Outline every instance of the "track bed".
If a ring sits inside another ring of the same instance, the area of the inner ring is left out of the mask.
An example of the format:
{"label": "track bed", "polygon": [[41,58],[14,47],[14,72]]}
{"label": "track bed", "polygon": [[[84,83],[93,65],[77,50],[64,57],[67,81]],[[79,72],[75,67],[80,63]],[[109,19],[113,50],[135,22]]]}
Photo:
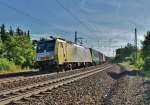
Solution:
{"label": "track bed", "polygon": [[[73,71],[64,72],[56,74],[48,74],[37,76],[39,77],[35,76],[30,78],[20,79],[16,81],[10,82],[13,86],[15,83],[15,82],[19,82],[20,83],[16,86],[11,88],[9,86],[7,90],[6,88],[5,88],[0,91],[0,104],[6,104],[11,102],[12,101],[19,100],[26,97],[29,97],[33,95],[39,94],[41,92],[45,92],[45,91],[50,89],[50,90],[57,87],[80,79],[83,78],[87,77],[96,73],[104,70],[108,68],[112,67],[112,65],[102,65],[105,67],[99,67],[101,66],[96,67],[92,67],[84,69],[77,70]],[[4,81],[4,84],[7,84],[7,82],[5,83]],[[12,85],[8,85],[10,86]],[[34,80],[36,81],[33,81]]]}
{"label": "track bed", "polygon": [[31,95],[30,97],[24,98],[8,104],[10,105],[149,105],[148,100],[149,96],[147,92],[149,92],[149,81],[144,81],[146,80],[142,76],[135,72],[129,72],[117,65],[114,65],[110,68],[106,68],[106,69],[101,71],[88,76],[71,82],[59,87],[48,90],[45,91],[35,95]]}

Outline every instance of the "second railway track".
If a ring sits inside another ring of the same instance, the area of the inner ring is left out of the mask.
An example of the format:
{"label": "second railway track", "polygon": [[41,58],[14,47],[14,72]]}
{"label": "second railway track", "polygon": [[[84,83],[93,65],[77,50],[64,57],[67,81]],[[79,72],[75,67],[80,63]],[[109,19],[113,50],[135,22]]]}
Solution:
{"label": "second railway track", "polygon": [[[7,83],[19,81],[26,80],[31,79],[29,80],[36,78],[46,77],[51,76],[59,74],[55,72],[53,73],[44,73],[44,74],[39,72],[37,73],[34,74],[36,75],[32,74],[34,75],[29,75],[29,73],[27,77],[26,72],[24,75],[23,72],[20,76],[18,73],[18,76],[13,77],[15,76],[10,77],[6,75],[3,75],[7,77],[0,79],[0,84],[3,83]],[[77,72],[82,69],[81,67],[81,69],[77,69],[70,71],[65,71],[65,74],[66,73],[70,73],[68,72],[72,73],[70,72],[76,73],[77,70]],[[102,65],[100,66],[102,67],[106,65],[108,64],[104,64]],[[64,73],[64,72],[59,72],[60,75]],[[87,69],[92,69],[92,67],[88,67]],[[2,75],[1,75],[2,77],[4,76]],[[84,68],[83,70],[85,70]]]}
{"label": "second railway track", "polygon": [[89,70],[96,68],[98,68],[108,66],[108,64],[102,64],[104,65],[100,65],[95,67],[93,66],[94,67],[90,67],[83,69],[84,68],[69,71],[57,73],[52,73],[37,75],[33,75],[32,77],[32,75],[28,77],[27,75],[27,77],[25,76],[20,77],[20,76],[15,78],[15,79],[8,78],[7,80],[2,79],[0,82],[0,92],[6,90],[12,89],[23,86],[27,86],[28,85],[37,83],[46,81],[51,80],[53,79],[62,77],[78,73]]}
{"label": "second railway track", "polygon": [[67,76],[62,77],[58,78],[57,78],[43,82],[36,83],[34,84],[21,87],[19,87],[9,90],[5,90],[0,92],[0,105],[4,105],[9,103],[14,102],[18,100],[20,100],[24,98],[31,97],[29,96],[40,94],[38,93],[44,92],[48,90],[50,90],[54,88],[56,88],[63,85],[73,82],[78,80],[89,76],[99,72],[102,71],[103,71],[112,67],[114,66],[111,65],[110,65],[103,67],[94,69],[87,71],[85,71],[78,73]]}

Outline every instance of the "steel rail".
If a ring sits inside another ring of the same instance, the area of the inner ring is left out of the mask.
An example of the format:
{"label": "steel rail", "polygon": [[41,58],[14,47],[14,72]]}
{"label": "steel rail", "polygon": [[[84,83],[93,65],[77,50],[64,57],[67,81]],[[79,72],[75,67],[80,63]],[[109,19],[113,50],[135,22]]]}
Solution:
{"label": "steel rail", "polygon": [[[8,83],[13,82],[17,82],[18,81],[31,79],[44,77],[58,74],[55,72],[53,73],[48,74],[34,75],[30,77],[27,77],[21,76],[9,78],[0,80],[0,84]],[[80,69],[74,69],[77,71],[84,69],[82,68]],[[85,68],[88,69],[89,69],[93,67],[92,65],[91,67]],[[60,74],[64,73],[64,72],[59,72],[59,74]],[[64,71],[66,72],[65,73],[69,72],[72,72],[70,71]],[[105,66],[104,64],[103,66]]]}
{"label": "steel rail", "polygon": [[[87,73],[93,71],[91,70],[83,72],[80,73],[77,73],[72,75],[60,77],[60,78],[48,80],[49,81],[35,83],[30,85],[17,87],[13,88],[10,89],[12,90],[9,89],[1,91],[0,92],[0,96],[8,94],[19,91],[22,90],[20,91],[27,89],[33,88],[34,87],[41,86],[47,84],[56,82],[62,80],[72,77],[77,76],[86,72]],[[102,68],[97,68],[99,69],[103,69],[105,67],[100,67]],[[93,70],[97,70],[98,69],[93,69]]]}
{"label": "steel rail", "polygon": [[[94,69],[87,71],[71,75],[63,77],[56,79],[55,79],[48,81],[36,84],[35,84],[28,86],[20,88],[15,89],[13,90],[2,92],[0,93],[2,97],[3,96],[7,98],[4,98],[0,99],[0,105],[4,105],[10,103],[10,102],[19,100],[23,98],[29,97],[33,95],[40,94],[38,93],[44,92],[48,90],[50,90],[54,88],[56,88],[63,85],[73,82],[78,80],[89,76],[99,72],[102,71],[103,71],[109,68],[114,67],[112,66],[106,66],[108,67]],[[17,92],[19,93],[16,93]]]}

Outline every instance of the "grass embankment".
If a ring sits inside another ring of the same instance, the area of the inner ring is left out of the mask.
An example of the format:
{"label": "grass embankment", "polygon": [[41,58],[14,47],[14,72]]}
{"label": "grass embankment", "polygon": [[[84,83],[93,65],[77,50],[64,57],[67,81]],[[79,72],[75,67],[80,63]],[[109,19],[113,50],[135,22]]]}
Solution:
{"label": "grass embankment", "polygon": [[120,64],[124,66],[129,70],[143,70],[144,60],[143,60],[141,52],[139,52],[137,53],[137,57],[135,60],[135,54],[133,54],[129,57],[126,57],[124,61],[121,63]]}
{"label": "grass embankment", "polygon": [[125,62],[120,63],[121,65],[125,67],[129,70],[131,71],[132,70],[139,70],[144,73],[145,77],[146,77],[150,78],[150,70],[144,70],[144,61],[142,57],[140,51],[137,56],[137,58],[135,61],[134,56],[127,57],[129,58],[124,61]]}
{"label": "grass embankment", "polygon": [[124,62],[122,63],[118,63],[121,65],[127,68],[127,70],[131,70],[129,71],[136,70],[142,70],[140,69],[134,65],[130,64],[130,62]]}
{"label": "grass embankment", "polygon": [[24,68],[23,70],[20,66],[16,66],[13,62],[11,62],[8,60],[4,58],[0,58],[0,74],[14,73],[19,72],[32,71],[28,68]]}
{"label": "grass embankment", "polygon": [[[150,78],[150,70],[144,70],[143,66],[138,66],[134,64],[132,64],[129,62],[124,62],[119,64],[125,67],[129,70],[131,71],[136,70],[140,71],[145,74],[144,75],[144,76]],[[144,64],[140,64],[138,65],[142,65]]]}

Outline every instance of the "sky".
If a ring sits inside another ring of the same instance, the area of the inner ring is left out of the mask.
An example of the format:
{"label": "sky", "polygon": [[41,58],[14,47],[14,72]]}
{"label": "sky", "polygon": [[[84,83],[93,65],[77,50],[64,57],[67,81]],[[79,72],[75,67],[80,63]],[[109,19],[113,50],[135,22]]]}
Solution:
{"label": "sky", "polygon": [[150,16],[149,12],[150,8],[149,3],[150,5],[150,0],[0,0],[0,24],[6,24],[7,28],[11,26],[15,29],[18,26],[25,31],[30,30],[32,39],[38,39],[41,37],[45,37],[47,38],[52,35],[62,37],[68,40],[74,41],[74,32],[77,31],[78,33],[78,37],[83,37],[83,45],[87,47],[91,47],[102,52],[108,56],[114,56],[116,48],[122,47],[128,43],[134,43],[134,30],[136,26],[138,34],[138,46],[141,47],[141,42],[144,38],[144,36],[150,27]]}

